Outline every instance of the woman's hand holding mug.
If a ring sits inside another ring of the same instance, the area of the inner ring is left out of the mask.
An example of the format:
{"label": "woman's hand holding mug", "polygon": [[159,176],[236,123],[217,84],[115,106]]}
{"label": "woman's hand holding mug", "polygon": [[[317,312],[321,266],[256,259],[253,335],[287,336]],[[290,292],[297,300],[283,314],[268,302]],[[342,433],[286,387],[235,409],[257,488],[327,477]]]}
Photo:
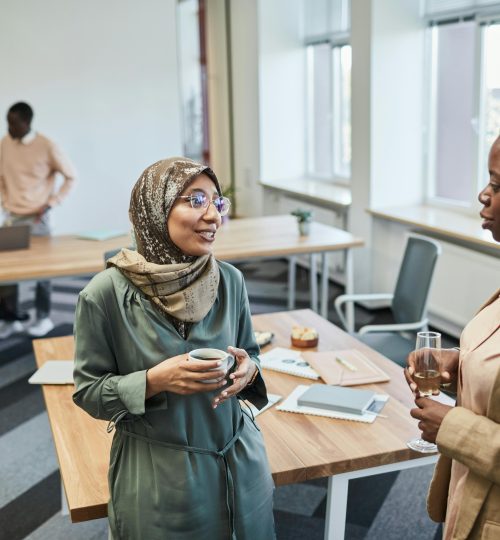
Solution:
{"label": "woman's hand holding mug", "polygon": [[[166,391],[184,395],[217,390],[228,383],[225,379],[227,372],[223,369],[221,360],[197,360],[190,358],[188,354],[183,354],[166,359],[147,371],[146,380],[146,399],[147,399],[163,391]],[[207,383],[208,379],[215,382]]]}
{"label": "woman's hand holding mug", "polygon": [[252,361],[245,350],[234,347],[228,347],[228,352],[234,356],[237,367],[233,373],[229,377],[233,384],[220,393],[213,401],[213,407],[215,408],[225,401],[231,398],[243,390],[253,378],[255,373],[258,368],[254,361]]}

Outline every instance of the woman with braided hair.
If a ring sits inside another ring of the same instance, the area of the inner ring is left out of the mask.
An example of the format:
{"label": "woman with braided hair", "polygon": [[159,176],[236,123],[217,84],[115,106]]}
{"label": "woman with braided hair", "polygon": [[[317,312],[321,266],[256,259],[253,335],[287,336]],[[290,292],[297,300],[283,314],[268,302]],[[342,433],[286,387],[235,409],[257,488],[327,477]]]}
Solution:
{"label": "woman with braided hair", "polygon": [[[110,499],[108,507],[110,533],[114,539],[222,540],[275,539],[272,509],[273,485],[261,434],[251,419],[243,414],[236,396],[247,399],[259,408],[267,404],[266,389],[259,369],[258,347],[254,340],[247,295],[242,274],[230,265],[216,260],[211,252],[216,233],[230,206],[212,169],[185,158],[173,158],[155,163],[144,171],[133,189],[129,211],[138,251],[124,250],[107,262],[107,269],[96,276],[80,294],[75,322],[75,403],[96,418],[109,420],[109,431],[116,427],[111,450],[109,476]],[[235,370],[228,376],[217,360],[189,360],[187,352],[204,346],[227,350],[235,357]]]}

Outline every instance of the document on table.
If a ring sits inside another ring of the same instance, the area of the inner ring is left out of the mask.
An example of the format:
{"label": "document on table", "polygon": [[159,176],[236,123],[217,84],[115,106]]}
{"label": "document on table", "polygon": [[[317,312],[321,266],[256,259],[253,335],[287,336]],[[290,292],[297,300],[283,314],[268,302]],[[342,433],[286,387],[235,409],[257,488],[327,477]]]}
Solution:
{"label": "document on table", "polygon": [[74,384],[73,375],[74,364],[73,360],[54,360],[52,361],[48,361],[31,376],[28,381],[31,384]]}
{"label": "document on table", "polygon": [[357,350],[337,350],[317,352],[304,352],[303,357],[328,385],[350,386],[390,381],[390,377],[364,354]]}
{"label": "document on table", "polygon": [[250,413],[255,417],[274,405],[276,403],[281,400],[281,396],[274,394],[267,394],[268,404],[261,409],[257,409],[254,405],[246,401],[240,400],[240,405],[243,410]]}
{"label": "document on table", "polygon": [[78,234],[77,237],[81,239],[93,240],[100,241],[122,236],[127,234],[127,232],[123,230],[115,230],[96,230],[86,231]]}

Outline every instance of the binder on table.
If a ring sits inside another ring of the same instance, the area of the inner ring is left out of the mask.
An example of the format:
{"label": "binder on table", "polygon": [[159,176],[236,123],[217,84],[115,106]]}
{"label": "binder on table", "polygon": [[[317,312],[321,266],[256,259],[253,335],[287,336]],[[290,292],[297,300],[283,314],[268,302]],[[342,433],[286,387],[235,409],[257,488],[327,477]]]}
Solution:
{"label": "binder on table", "polygon": [[29,378],[28,382],[31,384],[74,384],[73,376],[74,362],[71,360],[50,360],[52,361],[47,361]]}

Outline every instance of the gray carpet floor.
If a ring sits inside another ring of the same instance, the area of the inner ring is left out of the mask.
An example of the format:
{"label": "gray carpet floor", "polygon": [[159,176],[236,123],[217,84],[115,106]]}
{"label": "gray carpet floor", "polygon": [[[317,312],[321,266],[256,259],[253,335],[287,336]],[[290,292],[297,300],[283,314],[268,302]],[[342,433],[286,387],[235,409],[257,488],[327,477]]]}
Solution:
{"label": "gray carpet floor", "polygon": [[[32,540],[105,540],[107,536],[107,521],[102,519],[73,525],[67,516],[60,515],[61,497],[58,467],[40,388],[28,384],[27,379],[35,370],[31,341],[26,335],[16,335],[0,342],[0,540],[19,540],[25,538]],[[394,539],[416,540],[440,538],[440,527],[430,521],[425,511],[425,496],[432,472],[432,466],[350,481],[345,539],[389,540]],[[280,540],[322,539],[324,532],[327,480],[318,480],[299,484],[277,487],[275,494],[274,507],[277,535]],[[253,314],[286,310],[286,261],[239,265],[245,275]],[[71,335],[77,294],[89,280],[84,278],[54,280],[52,319],[56,326],[49,336]],[[308,272],[298,267],[297,308],[308,307]],[[388,310],[369,311],[360,309],[356,313],[357,323],[386,322],[390,316]],[[33,284],[22,284],[21,292],[22,306],[29,311],[33,311]],[[329,306],[333,306],[333,298],[343,291],[339,286],[331,285]],[[330,311],[329,319],[337,323],[334,313]],[[457,343],[451,338],[445,346],[452,346]]]}

